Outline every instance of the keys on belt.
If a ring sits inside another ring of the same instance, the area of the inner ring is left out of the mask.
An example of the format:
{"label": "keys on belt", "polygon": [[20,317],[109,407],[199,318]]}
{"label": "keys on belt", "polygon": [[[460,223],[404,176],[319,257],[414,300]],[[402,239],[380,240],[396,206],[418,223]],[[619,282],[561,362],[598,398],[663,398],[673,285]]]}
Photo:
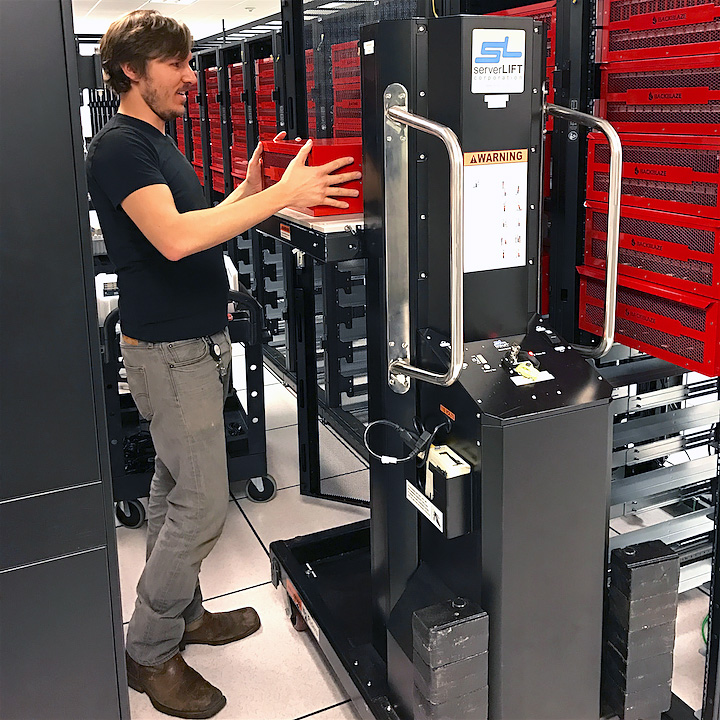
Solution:
{"label": "keys on belt", "polygon": [[222,353],[220,345],[212,340],[210,337],[205,338],[208,345],[209,353],[210,355],[216,363],[218,367],[220,382],[223,384],[227,371],[222,362]]}

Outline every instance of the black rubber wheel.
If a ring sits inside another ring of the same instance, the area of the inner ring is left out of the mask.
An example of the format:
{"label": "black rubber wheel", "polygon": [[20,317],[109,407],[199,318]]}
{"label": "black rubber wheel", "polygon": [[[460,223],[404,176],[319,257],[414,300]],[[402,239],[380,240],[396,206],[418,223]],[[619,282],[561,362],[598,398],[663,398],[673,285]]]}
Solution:
{"label": "black rubber wheel", "polygon": [[292,625],[297,632],[305,632],[308,628],[306,622],[288,594],[287,601],[289,609],[289,618]]}
{"label": "black rubber wheel", "polygon": [[118,520],[123,526],[134,529],[142,526],[146,518],[146,514],[144,506],[139,500],[119,501],[115,506],[115,513]]}
{"label": "black rubber wheel", "polygon": [[266,475],[261,478],[263,486],[262,490],[258,490],[253,479],[247,481],[247,491],[246,489],[248,499],[254,502],[261,503],[267,502],[273,499],[277,492],[277,487],[274,478],[270,475]]}

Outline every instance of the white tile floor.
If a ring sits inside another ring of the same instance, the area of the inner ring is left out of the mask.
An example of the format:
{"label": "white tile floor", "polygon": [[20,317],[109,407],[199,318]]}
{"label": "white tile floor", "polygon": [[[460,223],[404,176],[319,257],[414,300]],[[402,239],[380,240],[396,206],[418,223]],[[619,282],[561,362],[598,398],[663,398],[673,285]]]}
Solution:
{"label": "white tile floor", "polygon": [[[268,468],[278,484],[278,495],[267,504],[256,504],[246,499],[244,482],[231,484],[227,522],[221,539],[203,565],[200,577],[208,610],[220,611],[251,604],[259,610],[263,624],[261,630],[247,639],[221,647],[189,646],[184,653],[186,660],[227,695],[228,704],[216,717],[220,720],[351,720],[359,718],[310,634],[295,632],[286,616],[284,592],[272,586],[267,548],[273,540],[289,538],[365,519],[370,513],[365,509],[299,495],[296,400],[294,395],[266,368],[265,374]],[[699,627],[708,608],[707,596],[698,590],[683,594],[679,609],[673,691],[694,709],[701,707],[704,661],[699,652],[702,646]],[[144,563],[145,529],[117,528],[124,623],[129,620],[134,602],[135,587]],[[328,429],[321,427],[321,476],[325,478],[367,474],[363,461]],[[154,709],[145,695],[129,690],[132,720],[157,720],[167,717]],[[241,394],[246,385],[242,347],[235,345],[234,381]],[[613,522],[614,531],[625,531],[643,521],[635,519],[633,523]]]}

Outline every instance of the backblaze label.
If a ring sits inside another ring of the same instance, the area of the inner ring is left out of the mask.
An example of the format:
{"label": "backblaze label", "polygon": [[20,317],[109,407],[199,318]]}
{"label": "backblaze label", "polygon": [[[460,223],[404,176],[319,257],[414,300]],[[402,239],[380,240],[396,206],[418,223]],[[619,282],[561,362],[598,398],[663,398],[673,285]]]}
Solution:
{"label": "backblaze label", "polygon": [[473,93],[498,94],[523,93],[525,83],[525,31],[514,29],[474,29],[472,36],[472,74],[471,89]]}

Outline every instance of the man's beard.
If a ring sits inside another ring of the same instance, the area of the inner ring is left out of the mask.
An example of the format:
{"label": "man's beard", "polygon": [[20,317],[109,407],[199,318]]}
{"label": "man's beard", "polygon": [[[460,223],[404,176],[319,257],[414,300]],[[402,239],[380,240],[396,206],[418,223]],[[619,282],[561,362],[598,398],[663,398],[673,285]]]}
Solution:
{"label": "man's beard", "polygon": [[159,95],[155,88],[149,85],[141,95],[143,99],[150,108],[159,118],[165,122],[171,121],[179,117],[183,117],[185,113],[184,109],[181,111],[170,108],[166,109],[162,109],[160,105]]}

